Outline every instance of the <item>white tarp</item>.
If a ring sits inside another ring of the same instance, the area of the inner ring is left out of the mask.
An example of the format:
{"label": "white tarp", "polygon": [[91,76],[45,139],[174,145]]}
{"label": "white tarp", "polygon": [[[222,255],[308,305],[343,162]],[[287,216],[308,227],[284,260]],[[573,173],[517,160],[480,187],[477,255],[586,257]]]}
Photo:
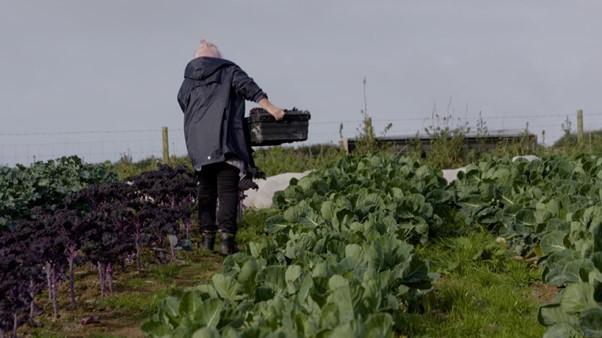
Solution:
{"label": "white tarp", "polygon": [[243,201],[243,205],[248,208],[270,208],[272,205],[272,201],[274,194],[278,191],[282,191],[288,187],[291,179],[294,178],[300,179],[308,175],[312,170],[301,173],[285,173],[269,177],[264,180],[254,180],[258,186],[258,190],[250,189],[245,191],[246,197]]}

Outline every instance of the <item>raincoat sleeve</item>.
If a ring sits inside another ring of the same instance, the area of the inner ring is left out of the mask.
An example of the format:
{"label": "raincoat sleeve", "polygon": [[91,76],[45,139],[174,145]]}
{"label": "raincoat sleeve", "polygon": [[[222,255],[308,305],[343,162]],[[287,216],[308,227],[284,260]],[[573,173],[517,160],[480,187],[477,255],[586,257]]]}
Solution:
{"label": "raincoat sleeve", "polygon": [[236,92],[247,100],[257,102],[264,98],[267,98],[267,94],[263,92],[261,88],[255,83],[253,79],[246,74],[240,67],[236,66],[233,75],[232,86]]}

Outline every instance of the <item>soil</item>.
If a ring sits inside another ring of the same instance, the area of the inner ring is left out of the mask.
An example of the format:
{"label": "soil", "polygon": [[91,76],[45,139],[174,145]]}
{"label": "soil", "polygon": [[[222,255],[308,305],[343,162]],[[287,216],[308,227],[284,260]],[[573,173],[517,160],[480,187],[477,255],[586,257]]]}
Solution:
{"label": "soil", "polygon": [[554,302],[555,299],[559,292],[560,292],[561,288],[555,286],[544,284],[541,282],[535,282],[532,286],[534,296],[538,303],[543,304]]}

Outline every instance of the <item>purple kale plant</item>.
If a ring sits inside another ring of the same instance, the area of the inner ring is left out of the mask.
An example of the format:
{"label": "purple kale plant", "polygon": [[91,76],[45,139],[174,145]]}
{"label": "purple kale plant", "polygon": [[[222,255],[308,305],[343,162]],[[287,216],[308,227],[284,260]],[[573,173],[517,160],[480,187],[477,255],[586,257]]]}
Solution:
{"label": "purple kale plant", "polygon": [[[134,211],[128,203],[128,198],[131,194],[131,188],[128,184],[119,182],[110,182],[102,184],[90,186],[68,197],[66,201],[67,206],[73,210],[78,210],[81,216],[78,225],[79,244],[84,255],[85,260],[97,266],[99,274],[101,293],[101,299],[105,299],[105,288],[112,294],[113,288],[113,268],[115,264],[122,262],[124,258],[135,252],[135,246],[133,242],[135,230],[133,219]],[[77,246],[77,241],[70,242]]]}

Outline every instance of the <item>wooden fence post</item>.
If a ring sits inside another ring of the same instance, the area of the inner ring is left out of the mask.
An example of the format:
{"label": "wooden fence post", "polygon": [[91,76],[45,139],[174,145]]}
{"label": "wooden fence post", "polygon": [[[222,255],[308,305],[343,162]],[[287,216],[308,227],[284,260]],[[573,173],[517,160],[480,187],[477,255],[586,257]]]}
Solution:
{"label": "wooden fence post", "polygon": [[580,146],[583,142],[584,133],[583,126],[583,110],[577,110],[577,133],[578,143]]}
{"label": "wooden fence post", "polygon": [[168,132],[168,128],[166,127],[162,127],[162,131],[163,151],[162,150],[163,157],[163,161],[165,164],[169,164],[169,149]]}

